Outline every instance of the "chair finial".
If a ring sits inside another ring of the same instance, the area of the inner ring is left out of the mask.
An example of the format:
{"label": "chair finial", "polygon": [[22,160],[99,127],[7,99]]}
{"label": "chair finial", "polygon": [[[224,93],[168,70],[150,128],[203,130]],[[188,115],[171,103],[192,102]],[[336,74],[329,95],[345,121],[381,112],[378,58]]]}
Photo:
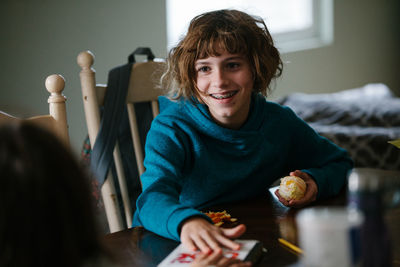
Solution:
{"label": "chair finial", "polygon": [[83,69],[87,69],[91,67],[93,65],[94,61],[94,55],[91,51],[87,50],[80,53],[79,54],[77,58],[77,62],[79,66]]}
{"label": "chair finial", "polygon": [[58,74],[54,74],[52,75],[51,75],[46,78],[45,85],[46,88],[49,93],[54,94],[60,95],[64,88],[65,84],[65,80],[63,76]]}

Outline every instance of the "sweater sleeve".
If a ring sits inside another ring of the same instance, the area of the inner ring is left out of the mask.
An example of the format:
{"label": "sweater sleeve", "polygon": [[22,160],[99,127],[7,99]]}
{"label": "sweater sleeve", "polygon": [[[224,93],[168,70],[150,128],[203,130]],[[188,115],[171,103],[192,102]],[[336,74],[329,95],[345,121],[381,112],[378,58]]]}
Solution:
{"label": "sweater sleeve", "polygon": [[157,234],[171,239],[180,240],[179,234],[179,229],[183,221],[190,217],[196,216],[200,216],[211,222],[209,218],[196,209],[181,204],[179,200],[181,190],[184,178],[182,174],[186,162],[190,160],[190,150],[188,137],[181,131],[177,125],[163,123],[155,119],[147,136],[145,151],[146,155],[144,163],[146,170],[141,177],[143,191],[136,202],[137,208],[135,218],[136,224],[144,226],[148,230]]}
{"label": "sweater sleeve", "polygon": [[291,123],[290,132],[292,133],[291,144],[293,152],[289,162],[292,162],[292,169],[299,169],[311,175],[315,181],[318,187],[318,192],[317,199],[329,197],[338,194],[347,181],[348,172],[353,168],[353,162],[346,151],[324,137],[321,136],[305,122],[294,114],[295,113],[288,108]]}

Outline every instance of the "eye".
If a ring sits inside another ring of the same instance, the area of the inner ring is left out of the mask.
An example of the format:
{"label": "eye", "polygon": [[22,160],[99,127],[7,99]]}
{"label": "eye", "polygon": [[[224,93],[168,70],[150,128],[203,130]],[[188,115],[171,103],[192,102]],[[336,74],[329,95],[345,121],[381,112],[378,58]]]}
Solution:
{"label": "eye", "polygon": [[206,66],[201,66],[203,67],[200,67],[196,70],[199,72],[205,72],[210,71],[210,67]]}
{"label": "eye", "polygon": [[227,68],[230,69],[236,69],[240,67],[240,63],[236,62],[231,62],[227,63]]}

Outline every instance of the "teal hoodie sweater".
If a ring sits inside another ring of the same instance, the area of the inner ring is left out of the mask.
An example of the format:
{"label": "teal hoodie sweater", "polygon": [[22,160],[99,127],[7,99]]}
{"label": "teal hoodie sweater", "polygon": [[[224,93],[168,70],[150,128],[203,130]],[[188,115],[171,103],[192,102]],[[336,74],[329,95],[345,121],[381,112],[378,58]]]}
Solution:
{"label": "teal hoodie sweater", "polygon": [[144,165],[146,170],[141,177],[143,191],[137,201],[137,207],[134,217],[133,227],[141,225],[148,230],[165,237],[179,240],[181,222],[193,216],[201,216],[210,221],[210,219],[199,211],[209,206],[228,202],[232,202],[262,194],[266,194],[269,186],[276,180],[298,169],[309,173],[318,185],[318,198],[328,197],[337,194],[345,183],[348,171],[352,168],[352,162],[346,151],[320,136],[290,109],[268,101],[262,95],[253,95],[249,116],[240,129],[234,130],[221,127],[213,121],[206,105],[183,100],[174,102],[162,96],[159,100],[161,112],[153,121],[146,140]]}

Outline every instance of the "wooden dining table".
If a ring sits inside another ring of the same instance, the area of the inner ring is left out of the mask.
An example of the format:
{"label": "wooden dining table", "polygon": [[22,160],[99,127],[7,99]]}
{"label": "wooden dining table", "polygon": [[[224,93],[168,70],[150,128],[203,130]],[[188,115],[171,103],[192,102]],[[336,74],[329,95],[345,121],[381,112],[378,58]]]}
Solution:
{"label": "wooden dining table", "polygon": [[[277,187],[273,187],[266,191],[264,195],[255,197],[238,203],[230,203],[212,207],[206,211],[225,211],[238,221],[232,224],[244,223],[248,229],[239,239],[253,239],[261,241],[264,250],[262,255],[253,266],[300,266],[300,254],[278,242],[278,238],[282,238],[298,246],[298,236],[295,218],[300,209],[289,208],[280,203],[274,193]],[[142,227],[136,227],[106,235],[104,239],[106,245],[115,255],[121,266],[157,266],[179,243],[175,241],[164,238],[146,230]],[[400,266],[400,207],[388,209],[385,213],[385,221],[390,231],[392,244],[392,266]],[[312,206],[345,206],[347,202],[347,192],[344,188],[339,195],[331,198],[317,201]],[[229,222],[225,227],[230,227]]]}

